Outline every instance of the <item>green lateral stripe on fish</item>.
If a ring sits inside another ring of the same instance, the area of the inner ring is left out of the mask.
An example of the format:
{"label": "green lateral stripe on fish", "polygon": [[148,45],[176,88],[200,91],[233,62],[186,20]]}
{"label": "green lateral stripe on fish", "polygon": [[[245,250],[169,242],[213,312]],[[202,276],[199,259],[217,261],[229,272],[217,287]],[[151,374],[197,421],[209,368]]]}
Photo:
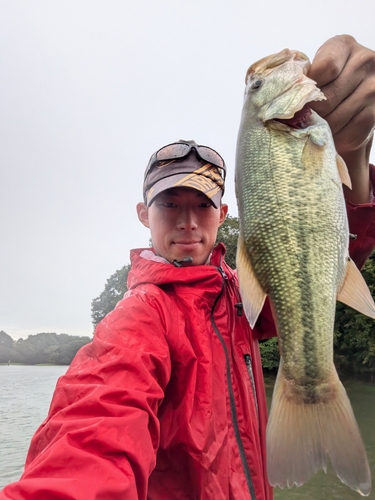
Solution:
{"label": "green lateral stripe on fish", "polygon": [[348,255],[349,233],[342,183],[352,186],[345,162],[337,155],[329,125],[309,107],[309,102],[326,98],[307,75],[310,64],[308,57],[299,52],[286,49],[278,53],[264,58],[251,66],[246,75],[246,86],[236,154],[236,192],[240,222],[240,233],[237,255],[237,268],[244,309],[250,325],[254,327],[267,295],[270,301],[278,332],[281,360],[274,391],[267,430],[267,465],[269,481],[274,486],[300,486],[319,470],[326,469],[329,459],[341,481],[365,497],[371,492],[371,476],[365,449],[349,400],[336,372],[333,362],[333,334],[336,300],[340,300],[375,319],[375,304],[361,274]]}

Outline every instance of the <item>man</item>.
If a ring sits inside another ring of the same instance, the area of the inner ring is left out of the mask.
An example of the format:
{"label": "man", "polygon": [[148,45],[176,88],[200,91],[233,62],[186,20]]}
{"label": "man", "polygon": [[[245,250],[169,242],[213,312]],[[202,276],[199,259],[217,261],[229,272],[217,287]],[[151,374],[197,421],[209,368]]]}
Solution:
{"label": "man", "polygon": [[[130,289],[114,310],[98,325],[93,342],[80,350],[67,372],[58,382],[48,417],[32,439],[23,477],[0,492],[0,499],[44,499],[219,500],[272,499],[272,491],[266,479],[264,438],[266,421],[266,405],[257,339],[275,335],[275,327],[267,304],[252,332],[243,314],[235,273],[225,263],[223,245],[214,246],[218,228],[226,218],[227,206],[220,201],[224,192],[226,165],[217,151],[190,141],[180,141],[162,148],[152,155],[145,174],[144,201],[137,206],[138,219],[151,231],[153,249],[133,250],[128,283]],[[323,45],[312,64],[310,76],[316,79],[328,98],[328,103],[315,105],[331,125],[339,152],[347,162],[354,189],[347,194],[351,232],[358,234],[351,244],[352,258],[361,266],[375,244],[375,205],[372,201],[373,171],[369,175],[369,157],[375,120],[375,53],[361,46],[350,36],[332,38]]]}

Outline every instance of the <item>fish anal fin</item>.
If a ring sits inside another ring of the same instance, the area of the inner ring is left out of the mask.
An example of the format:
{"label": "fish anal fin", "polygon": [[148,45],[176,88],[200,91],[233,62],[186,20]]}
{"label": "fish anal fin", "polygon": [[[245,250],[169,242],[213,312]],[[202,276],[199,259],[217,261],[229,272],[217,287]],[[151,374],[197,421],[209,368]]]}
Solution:
{"label": "fish anal fin", "polygon": [[346,273],[343,284],[337,295],[337,300],[370,317],[375,319],[375,304],[368,287],[361,273],[353,261],[349,258],[347,262]]}
{"label": "fish anal fin", "polygon": [[345,162],[341,156],[337,154],[336,158],[336,162],[339,174],[340,179],[342,183],[342,184],[346,185],[349,189],[352,189],[352,185],[350,176]]}
{"label": "fish anal fin", "polygon": [[289,487],[300,486],[321,469],[326,471],[329,458],[335,471],[343,483],[364,496],[369,496],[371,489],[371,475],[366,453],[350,402],[334,368],[332,368],[332,374],[326,382],[314,392],[305,393],[306,388],[299,386],[295,380],[288,381],[280,368],[275,387],[267,430],[267,468],[269,481],[272,486]]}
{"label": "fish anal fin", "polygon": [[265,292],[263,291],[255,274],[242,237],[240,234],[238,241],[236,261],[237,272],[238,276],[243,306],[246,316],[250,324],[251,328],[253,328],[263,307],[266,296]]}

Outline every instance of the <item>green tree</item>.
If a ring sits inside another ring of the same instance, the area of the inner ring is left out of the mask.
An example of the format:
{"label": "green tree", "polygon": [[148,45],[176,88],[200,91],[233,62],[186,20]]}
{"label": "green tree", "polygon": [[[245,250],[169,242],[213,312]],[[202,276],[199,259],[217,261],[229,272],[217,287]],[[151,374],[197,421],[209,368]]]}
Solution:
{"label": "green tree", "polygon": [[239,218],[233,216],[227,215],[226,219],[218,231],[217,238],[217,242],[221,242],[225,244],[226,248],[226,255],[225,259],[229,266],[236,269],[236,258],[237,244],[239,232]]}
{"label": "green tree", "polygon": [[262,362],[263,370],[269,372],[276,372],[278,368],[279,364],[280,357],[277,336],[269,339],[260,341],[259,344],[260,351]]}
{"label": "green tree", "polygon": [[130,263],[115,272],[108,280],[102,293],[97,297],[92,300],[91,309],[92,320],[94,327],[110,312],[114,309],[117,303],[124,295],[127,290],[127,278],[130,267]]}
{"label": "green tree", "polygon": [[3,331],[0,331],[0,363],[7,363],[12,358],[13,346],[14,342],[12,338],[7,333]]}
{"label": "green tree", "polygon": [[73,359],[80,348],[90,342],[92,340],[88,337],[84,336],[72,336],[64,334],[58,335],[59,341],[59,355],[58,360],[59,364],[65,364],[69,365]]}
{"label": "green tree", "polygon": [[[341,374],[352,375],[373,380],[375,377],[375,329],[374,320],[339,302],[336,309],[334,340],[335,352],[335,363],[337,368]],[[373,296],[374,295],[375,287],[375,253],[373,253],[366,263],[362,271],[365,280]]]}
{"label": "green tree", "polygon": [[19,362],[29,364],[36,364],[45,363],[66,365],[70,364],[77,351],[84,345],[92,340],[88,337],[81,337],[64,334],[48,333],[39,333],[34,335],[29,335],[27,339],[18,339],[14,344],[12,356],[10,360],[14,362]]}
{"label": "green tree", "polygon": [[14,345],[14,349],[15,357],[10,360],[21,363],[32,364],[36,364],[42,362],[38,356],[34,343],[31,337],[34,337],[29,335],[27,339],[20,338],[16,341]]}
{"label": "green tree", "polygon": [[0,348],[12,348],[14,342],[11,336],[10,336],[4,331],[0,331]]}

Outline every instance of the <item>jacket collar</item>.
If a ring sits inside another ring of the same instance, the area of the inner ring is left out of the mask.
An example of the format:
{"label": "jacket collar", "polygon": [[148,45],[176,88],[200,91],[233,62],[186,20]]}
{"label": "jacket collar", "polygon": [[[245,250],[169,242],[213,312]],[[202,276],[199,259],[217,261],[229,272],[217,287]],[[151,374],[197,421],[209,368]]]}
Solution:
{"label": "jacket collar", "polygon": [[171,283],[183,283],[187,285],[207,277],[208,274],[217,274],[217,268],[221,267],[224,261],[225,251],[225,246],[220,242],[214,249],[211,256],[210,264],[198,266],[189,266],[178,268],[164,259],[155,255],[151,248],[143,248],[131,250],[130,256],[131,258],[131,269],[128,275],[128,290],[141,284],[150,283],[157,285],[165,285]]}

